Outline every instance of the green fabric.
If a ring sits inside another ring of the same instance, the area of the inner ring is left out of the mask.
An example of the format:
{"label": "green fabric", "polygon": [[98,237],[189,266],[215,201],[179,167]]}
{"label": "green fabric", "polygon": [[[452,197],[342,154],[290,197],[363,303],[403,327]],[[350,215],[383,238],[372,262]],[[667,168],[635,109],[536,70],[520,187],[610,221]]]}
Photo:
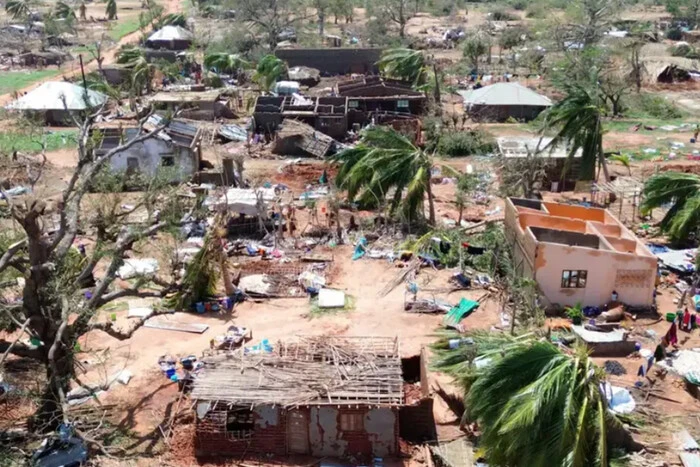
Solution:
{"label": "green fabric", "polygon": [[478,302],[464,298],[462,298],[457,306],[454,307],[448,312],[443,321],[443,324],[447,326],[454,326],[458,324],[464,318],[469,315],[472,311],[478,307]]}

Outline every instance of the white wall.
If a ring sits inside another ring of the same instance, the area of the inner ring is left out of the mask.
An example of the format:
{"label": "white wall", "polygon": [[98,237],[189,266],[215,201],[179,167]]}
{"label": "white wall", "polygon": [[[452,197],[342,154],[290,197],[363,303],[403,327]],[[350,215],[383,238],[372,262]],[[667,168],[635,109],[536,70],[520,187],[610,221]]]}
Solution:
{"label": "white wall", "polygon": [[198,159],[194,153],[190,149],[175,145],[156,137],[147,139],[140,143],[134,145],[127,150],[116,154],[110,160],[110,164],[113,171],[118,172],[125,172],[128,166],[127,164],[128,158],[133,157],[138,158],[139,164],[139,172],[144,175],[149,176],[155,176],[159,169],[163,168],[162,163],[162,156],[170,156],[174,157],[174,167],[163,167],[173,174],[172,180],[177,182],[189,180],[198,169]]}

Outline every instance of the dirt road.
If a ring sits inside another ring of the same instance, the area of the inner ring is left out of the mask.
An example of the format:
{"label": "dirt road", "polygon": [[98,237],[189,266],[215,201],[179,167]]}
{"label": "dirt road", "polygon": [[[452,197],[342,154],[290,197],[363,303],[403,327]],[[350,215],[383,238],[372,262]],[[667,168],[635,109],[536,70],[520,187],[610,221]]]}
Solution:
{"label": "dirt road", "polygon": [[[18,90],[19,94],[30,91],[45,82],[74,77],[80,73],[80,68],[76,60],[66,63],[59,78],[58,76],[50,77],[37,81],[26,87]],[[104,52],[104,58],[103,65],[114,63],[116,60],[116,54],[120,46],[127,44],[132,44],[137,42],[141,34],[140,30],[122,37],[112,48]],[[182,4],[181,0],[163,0],[161,3],[165,9],[164,14],[175,13],[180,12]],[[0,95],[0,105],[4,106],[13,100],[13,93]],[[84,66],[86,73],[97,70],[97,62],[92,60]],[[92,56],[85,54],[83,59],[85,60]]]}

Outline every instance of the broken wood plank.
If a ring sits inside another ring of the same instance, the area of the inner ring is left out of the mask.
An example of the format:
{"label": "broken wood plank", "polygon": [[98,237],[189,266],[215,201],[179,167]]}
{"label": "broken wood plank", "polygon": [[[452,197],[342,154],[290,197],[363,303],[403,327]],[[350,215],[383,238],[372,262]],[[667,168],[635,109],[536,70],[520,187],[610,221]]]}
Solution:
{"label": "broken wood plank", "polygon": [[149,328],[164,330],[184,332],[195,333],[201,334],[207,330],[209,326],[205,324],[173,322],[165,322],[148,320],[144,325],[144,327]]}

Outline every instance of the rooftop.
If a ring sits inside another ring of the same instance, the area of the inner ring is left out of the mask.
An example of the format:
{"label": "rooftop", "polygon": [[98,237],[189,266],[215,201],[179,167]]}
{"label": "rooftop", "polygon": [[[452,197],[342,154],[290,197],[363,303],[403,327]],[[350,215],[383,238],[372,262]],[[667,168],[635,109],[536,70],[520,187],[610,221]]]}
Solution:
{"label": "rooftop", "polygon": [[521,106],[548,107],[553,105],[552,101],[548,98],[518,83],[512,82],[502,82],[487,86],[478,89],[466,91],[457,91],[463,97],[465,106],[476,105],[499,106],[508,106],[512,105]]}
{"label": "rooftop", "polygon": [[278,342],[271,353],[246,353],[240,348],[235,353],[206,358],[205,366],[194,383],[192,394],[193,400],[210,401],[220,401],[241,405],[279,405],[285,407],[308,405],[354,405],[399,406],[403,404],[403,382],[398,340],[394,338],[376,337],[356,337],[320,336],[300,338],[290,343]]}
{"label": "rooftop", "polygon": [[[539,148],[538,156],[547,158],[562,159],[569,157],[569,149],[564,145],[551,145],[553,138],[549,137],[523,137],[510,136],[506,137],[498,137],[497,142],[500,153],[506,158],[523,158],[527,157],[529,151],[534,154]],[[582,148],[576,151],[573,157],[578,158],[582,157]]]}
{"label": "rooftop", "polygon": [[222,93],[221,89],[214,89],[212,90],[196,92],[198,91],[162,91],[155,94],[150,98],[150,102],[165,103],[199,102],[213,102],[219,99]]}
{"label": "rooftop", "polygon": [[337,83],[337,91],[340,96],[359,97],[387,97],[392,96],[425,98],[424,94],[413,89],[409,83],[396,80],[383,79],[378,76],[368,76]]}
{"label": "rooftop", "polygon": [[617,253],[654,257],[648,248],[630,231],[605,209],[517,198],[507,198],[507,210],[514,211],[517,217],[516,227],[526,234],[531,236],[532,240],[537,243],[551,243],[589,249],[613,251]]}

